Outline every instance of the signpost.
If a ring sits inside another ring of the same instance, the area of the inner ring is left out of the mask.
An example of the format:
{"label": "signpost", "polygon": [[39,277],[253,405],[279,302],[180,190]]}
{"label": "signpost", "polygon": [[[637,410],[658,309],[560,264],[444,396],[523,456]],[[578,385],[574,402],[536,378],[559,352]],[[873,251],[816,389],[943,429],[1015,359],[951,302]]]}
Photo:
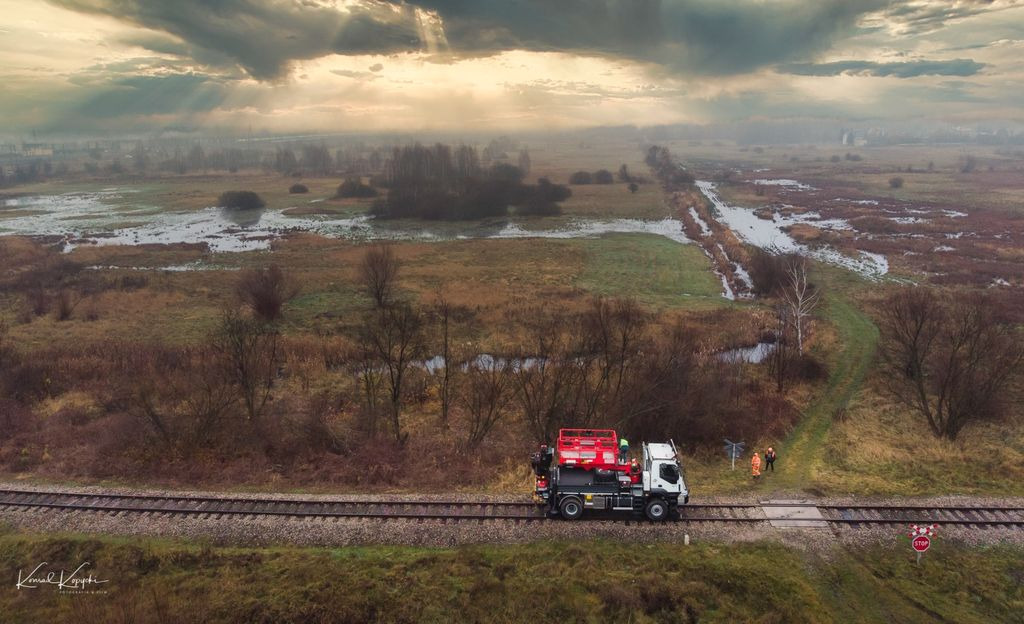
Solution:
{"label": "signpost", "polygon": [[907,534],[911,539],[911,544],[913,549],[916,553],[917,559],[917,564],[919,565],[923,554],[930,548],[931,542],[931,538],[934,537],[934,532],[937,527],[935,524],[928,526],[920,526],[916,525],[911,525],[911,531]]}
{"label": "signpost", "polygon": [[727,455],[731,460],[732,470],[735,470],[735,462],[742,454],[745,443],[743,442],[733,442],[727,439],[724,439],[725,443],[725,448]]}

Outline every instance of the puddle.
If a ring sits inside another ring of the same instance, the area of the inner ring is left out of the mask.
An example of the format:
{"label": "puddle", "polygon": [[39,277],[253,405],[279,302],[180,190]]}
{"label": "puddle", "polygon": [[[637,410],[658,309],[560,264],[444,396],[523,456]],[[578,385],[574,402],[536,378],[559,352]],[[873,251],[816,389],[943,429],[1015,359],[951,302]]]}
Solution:
{"label": "puddle", "polygon": [[889,265],[884,255],[860,251],[857,258],[844,255],[834,248],[822,246],[809,247],[799,243],[782,229],[799,223],[821,228],[830,226],[836,229],[849,229],[849,225],[841,219],[825,220],[815,220],[806,216],[821,216],[816,214],[783,216],[773,211],[773,220],[762,219],[755,215],[753,210],[728,205],[718,196],[714,182],[698,180],[695,184],[713,205],[719,219],[724,223],[740,238],[746,242],[763,249],[773,249],[782,252],[798,252],[819,260],[844,267],[870,278],[877,278],[888,273]]}
{"label": "puddle", "polygon": [[[305,231],[336,238],[402,240],[449,240],[475,238],[588,238],[610,233],[643,233],[660,235],[680,243],[691,243],[683,231],[681,222],[670,218],[659,220],[625,219],[571,219],[549,228],[538,227],[546,222],[538,220],[516,222],[505,219],[486,222],[461,223],[377,221],[366,215],[351,217],[320,215],[300,217],[284,215],[282,210],[232,211],[212,207],[192,212],[160,212],[152,206],[125,207],[110,205],[126,191],[113,189],[99,192],[12,198],[4,200],[4,207],[29,208],[40,213],[0,220],[0,234],[64,237],[64,252],[81,245],[124,245],[206,243],[212,252],[236,252],[268,249],[273,240],[288,232]],[[131,215],[131,222],[126,224],[125,215]]]}
{"label": "puddle", "polygon": [[800,190],[818,190],[814,187],[791,179],[765,179],[763,178],[754,180],[754,185],[775,186],[797,189]]}
{"label": "puddle", "polygon": [[516,223],[508,223],[498,232],[485,238],[523,238],[528,237],[551,238],[578,238],[593,237],[611,233],[643,233],[660,235],[683,244],[692,243],[682,230],[682,223],[675,219],[667,218],[659,221],[632,219],[594,220],[571,220],[566,228],[529,230]]}
{"label": "puddle", "polygon": [[761,342],[751,347],[744,347],[731,349],[719,352],[714,355],[721,361],[731,363],[749,363],[758,364],[764,362],[774,351],[776,347],[776,343],[772,342]]}
{"label": "puddle", "polygon": [[[484,353],[476,356],[460,365],[459,369],[464,372],[470,369],[488,370],[508,365],[512,370],[530,369],[539,366],[545,358],[532,357],[522,358],[506,358]],[[445,365],[445,358],[439,354],[427,360],[414,362],[413,365],[424,370],[431,375],[442,372]]]}
{"label": "puddle", "polygon": [[695,208],[691,206],[689,209],[690,214],[694,220],[700,228],[703,236],[709,236],[712,232],[710,228],[700,216],[697,212]]}
{"label": "puddle", "polygon": [[868,205],[875,206],[879,205],[879,201],[869,199],[853,200],[840,198],[829,200],[831,202],[837,202],[848,203],[858,205]]}
{"label": "puddle", "polygon": [[116,270],[139,271],[156,271],[179,272],[208,271],[236,271],[241,269],[239,267],[225,266],[210,264],[201,260],[197,260],[192,262],[183,264],[159,266],[150,267],[142,266],[95,265],[87,266],[84,269],[91,270]]}

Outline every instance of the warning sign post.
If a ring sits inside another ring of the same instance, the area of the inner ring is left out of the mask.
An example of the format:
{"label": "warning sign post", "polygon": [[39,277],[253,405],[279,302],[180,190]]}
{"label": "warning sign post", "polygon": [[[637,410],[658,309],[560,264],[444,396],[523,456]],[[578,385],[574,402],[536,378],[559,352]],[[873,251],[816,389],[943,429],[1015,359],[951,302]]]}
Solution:
{"label": "warning sign post", "polygon": [[919,566],[923,554],[930,548],[931,542],[931,538],[934,537],[934,532],[938,525],[934,525],[927,526],[911,525],[911,530],[908,536],[911,540],[912,549],[916,552],[917,562]]}

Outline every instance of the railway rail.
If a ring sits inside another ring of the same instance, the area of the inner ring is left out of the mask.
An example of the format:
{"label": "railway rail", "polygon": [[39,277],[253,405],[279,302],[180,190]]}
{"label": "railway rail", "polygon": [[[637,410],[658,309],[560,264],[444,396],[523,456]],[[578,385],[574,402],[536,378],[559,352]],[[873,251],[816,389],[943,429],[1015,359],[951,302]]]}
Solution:
{"label": "railway rail", "polygon": [[[54,510],[116,514],[145,514],[195,516],[215,518],[236,517],[263,517],[404,520],[435,520],[454,522],[497,520],[519,522],[533,522],[547,519],[542,509],[530,502],[506,501],[408,500],[379,500],[371,499],[321,500],[305,498],[252,498],[221,496],[125,494],[78,492],[56,492],[10,489],[0,489],[0,510]],[[821,514],[821,520],[833,526],[864,527],[881,525],[930,524],[969,526],[979,528],[1024,528],[1024,507],[1004,506],[934,505],[834,504],[812,502],[794,503],[694,503],[682,508],[677,522],[694,523],[769,523],[764,510],[769,507],[816,508]],[[634,523],[647,521],[631,517],[594,515],[593,520]]]}

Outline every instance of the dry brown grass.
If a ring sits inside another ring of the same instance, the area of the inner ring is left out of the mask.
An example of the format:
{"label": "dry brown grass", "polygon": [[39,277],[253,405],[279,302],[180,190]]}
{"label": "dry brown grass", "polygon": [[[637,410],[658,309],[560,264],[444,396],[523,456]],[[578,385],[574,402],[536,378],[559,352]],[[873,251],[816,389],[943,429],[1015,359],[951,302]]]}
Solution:
{"label": "dry brown grass", "polygon": [[936,438],[921,417],[898,405],[874,388],[863,393],[851,403],[843,419],[834,424],[826,451],[828,469],[819,474],[820,486],[827,490],[861,493],[912,495],[945,493],[1024,495],[1024,435],[1017,412],[1008,422],[983,424],[968,428],[956,442]]}

